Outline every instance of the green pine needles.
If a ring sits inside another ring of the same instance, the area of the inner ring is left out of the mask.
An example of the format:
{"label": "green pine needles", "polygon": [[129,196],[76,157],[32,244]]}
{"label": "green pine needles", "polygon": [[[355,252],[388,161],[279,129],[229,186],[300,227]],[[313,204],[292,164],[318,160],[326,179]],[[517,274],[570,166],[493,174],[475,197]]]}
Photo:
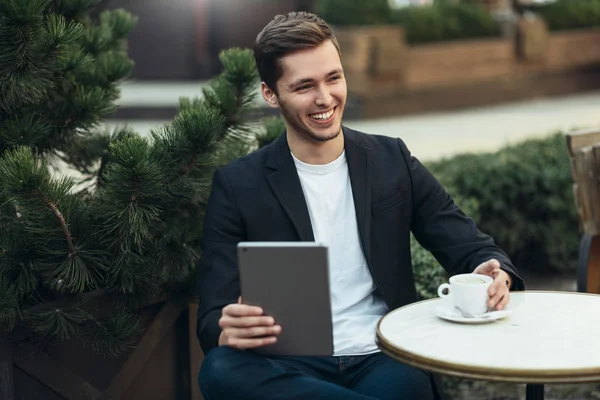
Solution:
{"label": "green pine needles", "polygon": [[126,36],[134,27],[137,19],[123,10],[104,11],[96,21],[89,17],[96,0],[0,0],[0,332],[11,332],[16,326],[27,325],[39,339],[74,340],[108,356],[117,356],[132,345],[141,328],[137,314],[138,308],[162,296],[174,301],[190,301],[194,295],[196,262],[199,258],[203,212],[210,190],[210,181],[215,167],[257,148],[256,134],[265,130],[260,124],[249,122],[256,101],[258,77],[251,51],[233,48],[221,54],[224,71],[204,89],[202,98],[180,100],[180,109],[174,120],[144,138],[125,126],[109,133],[98,128],[100,121],[116,109],[120,83],[129,76],[134,63],[127,56]]}

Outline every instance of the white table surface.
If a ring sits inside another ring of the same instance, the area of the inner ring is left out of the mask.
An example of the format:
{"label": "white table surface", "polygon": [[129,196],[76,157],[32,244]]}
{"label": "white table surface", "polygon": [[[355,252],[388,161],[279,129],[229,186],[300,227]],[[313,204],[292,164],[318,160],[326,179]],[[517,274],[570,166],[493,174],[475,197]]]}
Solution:
{"label": "white table surface", "polygon": [[391,311],[380,320],[377,331],[378,342],[383,351],[397,360],[428,370],[453,375],[477,379],[526,383],[563,383],[600,381],[600,295],[565,292],[527,291],[523,292],[512,292],[509,307],[512,311],[511,316],[490,323],[475,325],[460,324],[443,320],[434,314],[434,310],[444,300],[438,299],[422,301]]}

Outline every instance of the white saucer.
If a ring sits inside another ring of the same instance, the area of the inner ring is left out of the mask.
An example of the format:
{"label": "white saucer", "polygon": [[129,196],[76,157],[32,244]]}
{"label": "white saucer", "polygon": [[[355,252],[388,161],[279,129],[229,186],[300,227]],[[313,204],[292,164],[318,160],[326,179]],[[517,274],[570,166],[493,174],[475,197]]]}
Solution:
{"label": "white saucer", "polygon": [[507,309],[499,311],[491,311],[476,317],[465,317],[459,310],[452,306],[445,304],[441,304],[434,309],[434,312],[437,317],[454,322],[468,324],[482,324],[492,322],[509,316],[513,313],[511,309]]}

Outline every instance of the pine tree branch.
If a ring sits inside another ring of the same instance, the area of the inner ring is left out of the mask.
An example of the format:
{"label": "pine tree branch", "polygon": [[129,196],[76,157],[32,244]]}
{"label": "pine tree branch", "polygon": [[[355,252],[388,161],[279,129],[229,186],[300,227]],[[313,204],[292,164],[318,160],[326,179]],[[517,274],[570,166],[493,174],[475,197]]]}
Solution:
{"label": "pine tree branch", "polygon": [[242,120],[242,113],[244,102],[244,90],[242,87],[238,86],[234,89],[236,89],[236,99],[237,97],[236,107],[239,111],[236,116],[237,117],[232,120],[232,125],[238,125]]}
{"label": "pine tree branch", "polygon": [[209,154],[213,154],[217,146],[217,142],[214,137],[214,132],[222,129],[225,119],[223,115],[216,109],[209,107],[202,106],[197,108],[184,110],[177,116],[172,124],[161,134],[154,135],[155,143],[164,143],[167,148],[173,147],[171,135],[182,135],[187,141],[191,142],[189,147],[185,146],[191,153],[186,163],[182,165],[173,165],[173,172],[163,180],[164,184],[169,185],[191,172],[196,167],[212,164],[212,156],[206,157]]}
{"label": "pine tree branch", "polygon": [[103,180],[104,172],[105,172],[108,165],[108,155],[106,155],[101,158],[100,165],[97,172],[97,188],[100,188],[103,184]]}
{"label": "pine tree branch", "polygon": [[52,3],[49,9],[50,13],[57,13],[60,8],[61,4],[61,0],[52,0]]}
{"label": "pine tree branch", "polygon": [[[180,170],[180,176],[185,175],[196,165],[196,160],[199,154],[199,150],[195,149],[194,153],[192,155],[190,162],[182,167]],[[172,181],[168,183],[172,183],[174,181]]]}
{"label": "pine tree branch", "polygon": [[66,239],[69,250],[70,256],[74,256],[78,253],[74,245],[72,237],[70,233],[66,222],[62,214],[56,205],[49,199],[45,196],[40,193],[40,196],[42,200],[52,211],[59,221],[64,235]]}
{"label": "pine tree branch", "polygon": [[188,174],[194,167],[198,166],[197,161],[196,161],[199,155],[199,149],[196,149],[192,155],[191,159],[187,164],[182,166],[177,174],[170,179],[167,180],[165,184],[169,185],[173,183],[179,178],[183,176]]}
{"label": "pine tree branch", "polygon": [[133,192],[131,198],[131,202],[133,203],[137,201],[137,196],[139,193],[139,183],[137,177],[134,177],[133,182]]}

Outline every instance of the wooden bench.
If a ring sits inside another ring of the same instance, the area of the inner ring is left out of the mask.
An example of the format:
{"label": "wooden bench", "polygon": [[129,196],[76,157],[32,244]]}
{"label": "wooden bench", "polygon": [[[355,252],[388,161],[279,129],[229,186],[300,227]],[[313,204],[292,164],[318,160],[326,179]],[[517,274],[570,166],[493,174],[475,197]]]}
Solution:
{"label": "wooden bench", "polygon": [[600,293],[600,129],[590,129],[573,131],[566,135],[571,162],[571,172],[575,183],[573,187],[576,205],[582,234],[577,269],[578,273],[577,284],[579,292]]}

